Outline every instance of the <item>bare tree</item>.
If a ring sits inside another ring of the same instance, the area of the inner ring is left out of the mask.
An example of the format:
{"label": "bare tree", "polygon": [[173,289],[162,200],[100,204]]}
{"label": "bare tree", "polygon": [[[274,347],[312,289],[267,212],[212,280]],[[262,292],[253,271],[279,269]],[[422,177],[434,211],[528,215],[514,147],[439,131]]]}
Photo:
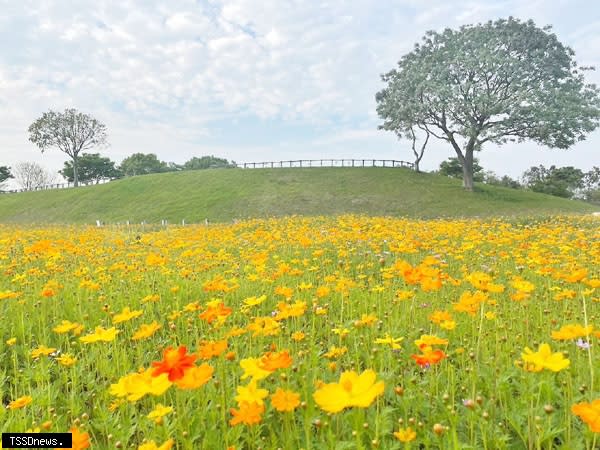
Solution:
{"label": "bare tree", "polygon": [[414,167],[416,172],[420,172],[420,168],[419,165],[422,158],[430,136],[430,132],[426,128],[418,127],[426,133],[425,138],[419,151],[416,147],[417,137],[414,131],[413,126],[410,126],[409,131],[410,129],[410,135],[412,142],[412,150],[415,157]]}
{"label": "bare tree", "polygon": [[27,190],[33,190],[52,183],[56,180],[56,176],[49,172],[36,162],[20,162],[13,167],[12,172],[15,180],[22,189]]}

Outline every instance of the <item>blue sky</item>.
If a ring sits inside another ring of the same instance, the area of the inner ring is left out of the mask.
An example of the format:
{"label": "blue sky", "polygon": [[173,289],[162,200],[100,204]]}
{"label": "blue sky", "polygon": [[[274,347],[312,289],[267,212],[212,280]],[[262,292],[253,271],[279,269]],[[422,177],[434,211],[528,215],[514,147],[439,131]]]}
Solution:
{"label": "blue sky", "polygon": [[[332,0],[324,2],[293,0],[210,0],[34,1],[0,0],[0,141],[0,166],[35,160],[53,172],[61,168],[66,155],[52,150],[42,154],[28,141],[27,126],[45,111],[74,107],[101,120],[108,126],[110,146],[100,151],[118,162],[133,152],[155,153],[163,160],[181,163],[193,156],[213,154],[240,162],[308,158],[365,158],[413,160],[408,142],[398,141],[393,135],[376,129],[380,122],[375,111],[375,93],[383,87],[380,78],[430,29],[437,30],[509,16],[534,20],[538,26],[551,25],[561,41],[575,49],[578,64],[600,66],[600,2],[584,0],[490,0],[486,1],[460,0],[398,1]],[[551,150],[529,143],[485,147],[479,155],[484,168],[515,177],[534,164],[574,165],[585,170],[600,164],[600,130],[569,150]],[[421,165],[431,170],[453,153],[444,142],[432,142]],[[600,72],[588,72],[587,81],[600,84]]]}

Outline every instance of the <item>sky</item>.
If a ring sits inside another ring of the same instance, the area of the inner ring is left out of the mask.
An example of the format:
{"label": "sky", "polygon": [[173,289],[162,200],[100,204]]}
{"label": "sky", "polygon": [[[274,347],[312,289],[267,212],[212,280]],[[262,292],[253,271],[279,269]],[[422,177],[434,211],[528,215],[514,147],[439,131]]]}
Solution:
{"label": "sky", "polygon": [[[538,26],[551,25],[561,42],[573,48],[579,65],[600,67],[600,2],[593,0],[336,0],[322,1],[300,0],[119,0],[0,0],[0,164],[10,166],[22,161],[35,161],[55,173],[69,157],[54,148],[42,154],[28,139],[27,127],[45,111],[75,108],[98,119],[107,126],[110,146],[97,150],[118,163],[134,152],[155,153],[163,161],[182,163],[194,156],[213,155],[241,162],[342,158],[414,160],[409,141],[399,141],[392,133],[376,129],[381,122],[376,113],[375,93],[385,87],[379,76],[395,67],[400,58],[418,42],[427,30],[439,30],[511,16],[524,20],[533,19]],[[571,165],[586,170],[600,163],[600,129],[568,150],[548,149],[531,142],[501,146],[487,145],[478,155],[483,168],[516,177],[533,165]],[[454,153],[446,142],[432,141],[421,164],[424,170],[432,170]],[[586,74],[586,81],[600,84],[600,70]]]}

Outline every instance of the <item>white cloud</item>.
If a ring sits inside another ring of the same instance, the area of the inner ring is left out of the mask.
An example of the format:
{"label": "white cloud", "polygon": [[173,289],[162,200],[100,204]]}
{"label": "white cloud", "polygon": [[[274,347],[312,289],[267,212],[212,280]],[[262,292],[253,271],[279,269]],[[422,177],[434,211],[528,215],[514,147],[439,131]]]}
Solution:
{"label": "white cloud", "polygon": [[[118,2],[95,0],[72,2],[24,0],[20,2],[4,2],[0,25],[0,39],[13,45],[5,45],[0,56],[0,165],[28,159],[41,160],[40,153],[27,142],[27,126],[45,110],[75,107],[104,121],[110,128],[112,147],[104,152],[118,161],[130,153],[152,151],[167,160],[181,161],[204,149],[240,160],[254,156],[261,159],[278,159],[283,152],[293,159],[304,156],[307,141],[315,144],[323,157],[347,152],[366,157],[388,157],[398,154],[402,145],[391,135],[377,131],[374,94],[382,87],[379,75],[391,69],[405,52],[429,29],[439,29],[511,15],[533,19],[540,25],[553,22],[560,39],[574,48],[582,63],[600,66],[597,14],[577,15],[577,7],[550,0],[518,1],[432,0],[428,2],[409,0],[386,2],[332,0],[325,2],[290,0],[170,0],[127,0]],[[279,138],[260,146],[246,145],[236,149],[225,144],[228,131],[224,123],[251,118],[287,124],[304,124],[309,135],[296,144],[291,137],[284,149]],[[597,133],[568,153],[572,164],[582,167],[598,158],[588,149],[597,148],[600,138]],[[530,159],[493,157],[500,153],[490,149],[485,159],[499,173],[523,171]],[[44,154],[43,161],[58,169],[64,159],[59,153]],[[515,146],[533,160],[543,153],[534,146]],[[440,143],[428,157],[441,159],[451,154]],[[590,74],[590,81],[600,81],[598,72]],[[543,155],[559,159],[565,156],[550,152]],[[578,0],[578,4],[594,10],[586,1]]]}

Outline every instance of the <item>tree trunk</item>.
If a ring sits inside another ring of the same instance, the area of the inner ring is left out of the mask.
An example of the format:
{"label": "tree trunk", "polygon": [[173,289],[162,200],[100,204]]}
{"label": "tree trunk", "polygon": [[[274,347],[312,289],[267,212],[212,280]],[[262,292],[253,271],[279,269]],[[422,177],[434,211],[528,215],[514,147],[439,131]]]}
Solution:
{"label": "tree trunk", "polygon": [[75,156],[73,159],[73,171],[74,187],[77,187],[78,185],[78,174],[77,159]]}
{"label": "tree trunk", "polygon": [[416,159],[414,163],[414,170],[418,173],[420,172],[419,163],[420,159]]}
{"label": "tree trunk", "polygon": [[463,177],[463,187],[468,191],[473,191],[473,150],[468,148],[465,151],[464,160],[462,161]]}

